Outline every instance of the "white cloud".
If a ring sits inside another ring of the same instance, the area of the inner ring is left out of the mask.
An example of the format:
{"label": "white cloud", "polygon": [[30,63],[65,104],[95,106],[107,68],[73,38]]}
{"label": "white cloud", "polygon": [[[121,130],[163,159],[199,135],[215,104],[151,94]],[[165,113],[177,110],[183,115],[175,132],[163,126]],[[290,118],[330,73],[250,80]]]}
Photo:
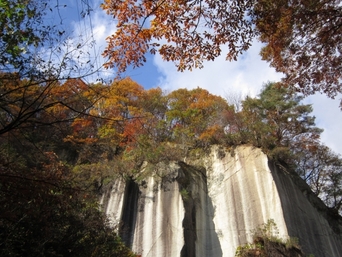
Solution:
{"label": "white cloud", "polygon": [[[227,62],[224,55],[213,62],[206,62],[203,69],[191,71],[177,72],[173,63],[164,62],[160,56],[155,56],[154,63],[162,75],[160,78],[160,87],[167,91],[171,91],[180,88],[186,88],[190,89],[198,87],[204,88],[214,94],[224,97],[230,92],[245,95],[256,96],[260,91],[263,84],[269,81],[278,81],[282,76],[269,66],[267,62],[261,60],[259,53],[261,47],[261,43],[255,42],[249,50],[235,62]],[[342,133],[339,131],[342,126],[342,113],[338,106],[340,101],[330,99],[323,95],[315,95],[306,99],[306,103],[312,103],[317,126],[323,129],[322,137],[322,142],[328,146],[337,153],[342,154]]]}
{"label": "white cloud", "polygon": [[223,96],[231,91],[235,92],[238,91],[244,95],[248,94],[253,96],[257,95],[265,82],[280,80],[281,74],[276,73],[266,62],[261,61],[261,57],[258,55],[261,45],[260,43],[255,43],[248,52],[247,52],[235,62],[227,62],[225,59],[225,54],[222,55],[213,62],[204,62],[204,69],[182,72],[178,72],[172,63],[164,62],[160,56],[156,56],[154,60],[155,64],[162,75],[160,79],[160,86],[167,90],[174,90],[178,88],[190,88],[201,87],[210,91],[211,93]]}

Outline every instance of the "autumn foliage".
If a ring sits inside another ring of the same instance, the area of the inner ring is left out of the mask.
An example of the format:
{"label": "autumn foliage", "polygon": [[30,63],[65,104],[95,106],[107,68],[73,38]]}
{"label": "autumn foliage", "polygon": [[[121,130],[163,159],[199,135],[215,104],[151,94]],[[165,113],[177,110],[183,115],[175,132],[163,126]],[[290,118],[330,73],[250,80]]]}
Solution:
{"label": "autumn foliage", "polygon": [[[146,55],[159,53],[164,60],[174,62],[179,71],[202,67],[204,61],[212,61],[220,55],[224,45],[228,48],[227,60],[234,60],[250,46],[255,37],[265,44],[261,54],[275,68],[286,75],[284,84],[268,83],[258,97],[244,99],[241,103],[242,108],[236,108],[221,97],[214,95],[203,89],[179,89],[166,94],[159,88],[147,90],[129,78],[117,79],[112,84],[86,83],[80,77],[95,71],[93,67],[84,66],[80,61],[83,43],[72,47],[63,27],[56,24],[45,24],[43,17],[62,7],[58,2],[29,0],[1,1],[0,20],[0,69],[0,256],[135,256],[108,225],[98,203],[98,197],[118,176],[140,178],[143,163],[153,165],[160,162],[179,161],[192,154],[205,151],[214,143],[233,148],[237,145],[248,144],[259,147],[276,162],[287,165],[297,172],[337,215],[342,212],[342,159],[319,142],[321,130],[316,128],[311,106],[301,104],[302,97],[294,93],[294,88],[306,95],[321,91],[332,98],[341,92],[341,36],[342,22],[340,1],[330,0],[323,1],[243,0],[222,1],[214,0],[140,0],[105,0],[101,7],[117,21],[117,32],[107,38],[108,45],[103,54],[108,60],[105,66],[121,73],[130,66],[139,67],[146,61]],[[74,52],[81,54],[75,59]]]}
{"label": "autumn foliage", "polygon": [[[60,83],[45,84],[29,83],[25,80],[1,80],[3,93],[0,114],[1,119],[0,148],[0,192],[2,206],[0,238],[6,243],[0,245],[0,253],[5,254],[14,252],[13,245],[20,245],[19,255],[57,252],[66,256],[66,249],[84,256],[90,253],[100,256],[106,256],[112,253],[116,256],[134,256],[121,242],[118,236],[105,225],[105,219],[99,211],[98,196],[111,185],[111,181],[119,177],[140,179],[148,173],[149,168],[161,162],[181,161],[209,150],[211,145],[216,144],[229,148],[242,144],[249,144],[260,148],[274,161],[292,167],[336,213],[341,212],[342,204],[341,184],[342,178],[342,162],[339,156],[333,153],[319,142],[321,130],[315,127],[314,117],[310,116],[312,109],[310,105],[301,104],[302,97],[278,83],[267,83],[258,97],[246,97],[241,103],[242,108],[237,109],[220,96],[213,95],[204,89],[179,89],[166,94],[159,88],[145,89],[129,77],[109,84],[88,84],[79,79],[70,79]],[[141,173],[142,165],[147,168]]]}
{"label": "autumn foliage", "polygon": [[146,90],[135,82],[128,78],[116,81],[108,86],[96,85],[103,97],[95,102],[93,107],[89,109],[89,115],[82,114],[71,122],[72,133],[66,136],[65,140],[75,143],[82,143],[109,142],[121,149],[132,150],[147,144],[167,143],[181,143],[189,148],[197,146],[220,141],[219,137],[223,137],[223,130],[225,122],[223,113],[230,108],[228,104],[223,98],[211,94],[207,91],[199,88],[191,90],[183,89],[177,90],[166,95],[162,92],[160,88]]}
{"label": "autumn foliage", "polygon": [[158,52],[165,60],[175,62],[180,72],[186,69],[201,68],[203,60],[213,60],[221,54],[221,46],[227,44],[229,51],[226,59],[233,60],[250,46],[253,34],[250,19],[246,18],[246,13],[251,7],[254,1],[219,1],[215,0],[193,1],[174,0],[170,1],[155,1],[145,0],[141,1],[127,0],[123,1],[107,0],[101,6],[108,14],[118,21],[116,33],[108,37],[108,45],[103,55],[109,58],[106,67],[117,67],[120,72],[125,71],[129,65],[139,68],[146,60],[146,54]]}
{"label": "autumn foliage", "polygon": [[251,46],[252,41],[256,39],[265,44],[261,52],[262,57],[280,72],[285,74],[285,81],[287,85],[306,95],[322,92],[333,98],[342,92],[341,85],[342,71],[341,67],[342,19],[342,7],[339,0],[319,0],[315,1],[299,0],[294,1],[278,0],[236,0],[228,1],[206,0],[192,0],[188,1],[180,0],[165,1],[105,0],[101,7],[115,20],[117,31],[107,38],[107,46],[103,54],[108,60],[105,65],[108,69],[115,67],[120,74],[130,66],[139,67],[147,60],[145,55],[159,53],[164,60],[174,62],[179,71],[189,70],[203,67],[203,61],[210,61],[220,56],[223,49],[228,49],[226,60],[234,60]]}
{"label": "autumn foliage", "polygon": [[259,35],[260,41],[266,44],[261,53],[263,59],[269,61],[272,66],[286,75],[285,81],[297,90],[307,95],[317,92],[324,93],[333,98],[338,94],[342,92],[341,85],[342,69],[341,71],[342,51],[341,47],[342,33],[342,7],[340,1],[331,0],[325,1],[296,1],[258,0],[253,11],[253,18]]}

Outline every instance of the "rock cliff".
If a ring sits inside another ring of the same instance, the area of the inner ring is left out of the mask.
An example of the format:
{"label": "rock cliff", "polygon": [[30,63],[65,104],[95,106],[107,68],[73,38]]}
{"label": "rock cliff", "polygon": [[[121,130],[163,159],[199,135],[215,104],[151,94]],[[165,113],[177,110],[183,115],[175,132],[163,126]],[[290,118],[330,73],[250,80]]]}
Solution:
{"label": "rock cliff", "polygon": [[147,166],[142,168],[139,178],[127,181],[116,180],[109,191],[104,194],[101,201],[104,209],[114,226],[119,230],[124,241],[139,255],[146,257],[157,257],[162,256],[173,257],[222,257],[233,257],[237,247],[252,240],[252,230],[271,219],[275,221],[281,238],[297,237],[304,252],[319,257],[342,256],[341,219],[330,212],[319,199],[314,196],[304,182],[297,176],[284,168],[269,161],[266,155],[259,149],[248,146],[237,147],[233,152],[218,146],[213,146],[209,154],[198,156],[197,160],[192,159],[181,162],[163,163],[154,166],[153,170],[147,170]]}

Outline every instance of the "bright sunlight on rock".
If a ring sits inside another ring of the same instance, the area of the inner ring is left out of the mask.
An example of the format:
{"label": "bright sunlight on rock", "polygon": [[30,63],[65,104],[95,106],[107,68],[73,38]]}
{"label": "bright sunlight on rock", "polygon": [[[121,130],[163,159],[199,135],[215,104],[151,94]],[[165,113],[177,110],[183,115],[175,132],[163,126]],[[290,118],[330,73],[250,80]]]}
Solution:
{"label": "bright sunlight on rock", "polygon": [[195,158],[190,158],[183,162],[158,163],[152,167],[146,164],[134,180],[130,179],[125,184],[116,182],[103,198],[103,207],[119,231],[122,238],[134,252],[144,257],[153,256],[210,256],[214,257],[223,256],[230,257],[234,255],[238,247],[253,240],[253,231],[271,219],[277,226],[277,238],[285,241],[291,237],[298,238],[302,252],[316,256],[341,256],[342,248],[340,233],[341,226],[329,211],[290,168],[274,164],[260,149],[249,146],[240,146],[235,149],[228,149],[214,145],[209,152]]}

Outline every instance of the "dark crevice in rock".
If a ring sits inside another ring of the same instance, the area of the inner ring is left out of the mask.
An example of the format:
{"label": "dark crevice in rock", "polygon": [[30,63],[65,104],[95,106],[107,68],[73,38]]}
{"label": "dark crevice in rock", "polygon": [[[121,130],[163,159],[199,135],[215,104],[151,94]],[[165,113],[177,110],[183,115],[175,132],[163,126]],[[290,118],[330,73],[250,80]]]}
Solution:
{"label": "dark crevice in rock", "polygon": [[179,163],[181,169],[177,178],[181,192],[182,200],[183,198],[185,212],[184,217],[182,224],[184,233],[184,245],[181,251],[180,257],[196,257],[195,245],[196,239],[196,208],[190,187],[193,182],[191,167],[184,163]]}
{"label": "dark crevice in rock", "polygon": [[[205,254],[212,257],[218,257],[222,256],[222,252],[218,236],[215,231],[215,226],[213,221],[214,207],[208,194],[206,170],[202,167],[193,167],[183,162],[179,162],[180,169],[177,179],[180,188],[182,199],[183,199],[185,212],[182,224],[184,233],[184,245],[181,251],[181,257],[196,257],[196,253],[200,255]],[[201,253],[196,251],[196,243],[203,234],[204,232],[206,238],[205,242],[205,246],[199,248],[203,248],[204,252]],[[197,220],[197,212],[203,212],[205,209],[205,215],[203,216],[204,220]],[[205,223],[205,226],[208,231],[202,231],[198,233],[197,228]],[[202,198],[204,194],[206,197]]]}
{"label": "dark crevice in rock", "polygon": [[192,200],[187,200],[185,203],[185,214],[184,219],[182,225],[183,225],[184,233],[184,245],[181,251],[181,257],[195,257],[196,255],[195,249],[196,249],[195,245],[196,237],[196,209]]}
{"label": "dark crevice in rock", "polygon": [[131,179],[127,181],[124,200],[123,203],[122,221],[119,232],[120,236],[125,244],[129,247],[131,247],[133,242],[134,236],[135,225],[136,221],[138,201],[139,195],[139,188],[137,184]]}

